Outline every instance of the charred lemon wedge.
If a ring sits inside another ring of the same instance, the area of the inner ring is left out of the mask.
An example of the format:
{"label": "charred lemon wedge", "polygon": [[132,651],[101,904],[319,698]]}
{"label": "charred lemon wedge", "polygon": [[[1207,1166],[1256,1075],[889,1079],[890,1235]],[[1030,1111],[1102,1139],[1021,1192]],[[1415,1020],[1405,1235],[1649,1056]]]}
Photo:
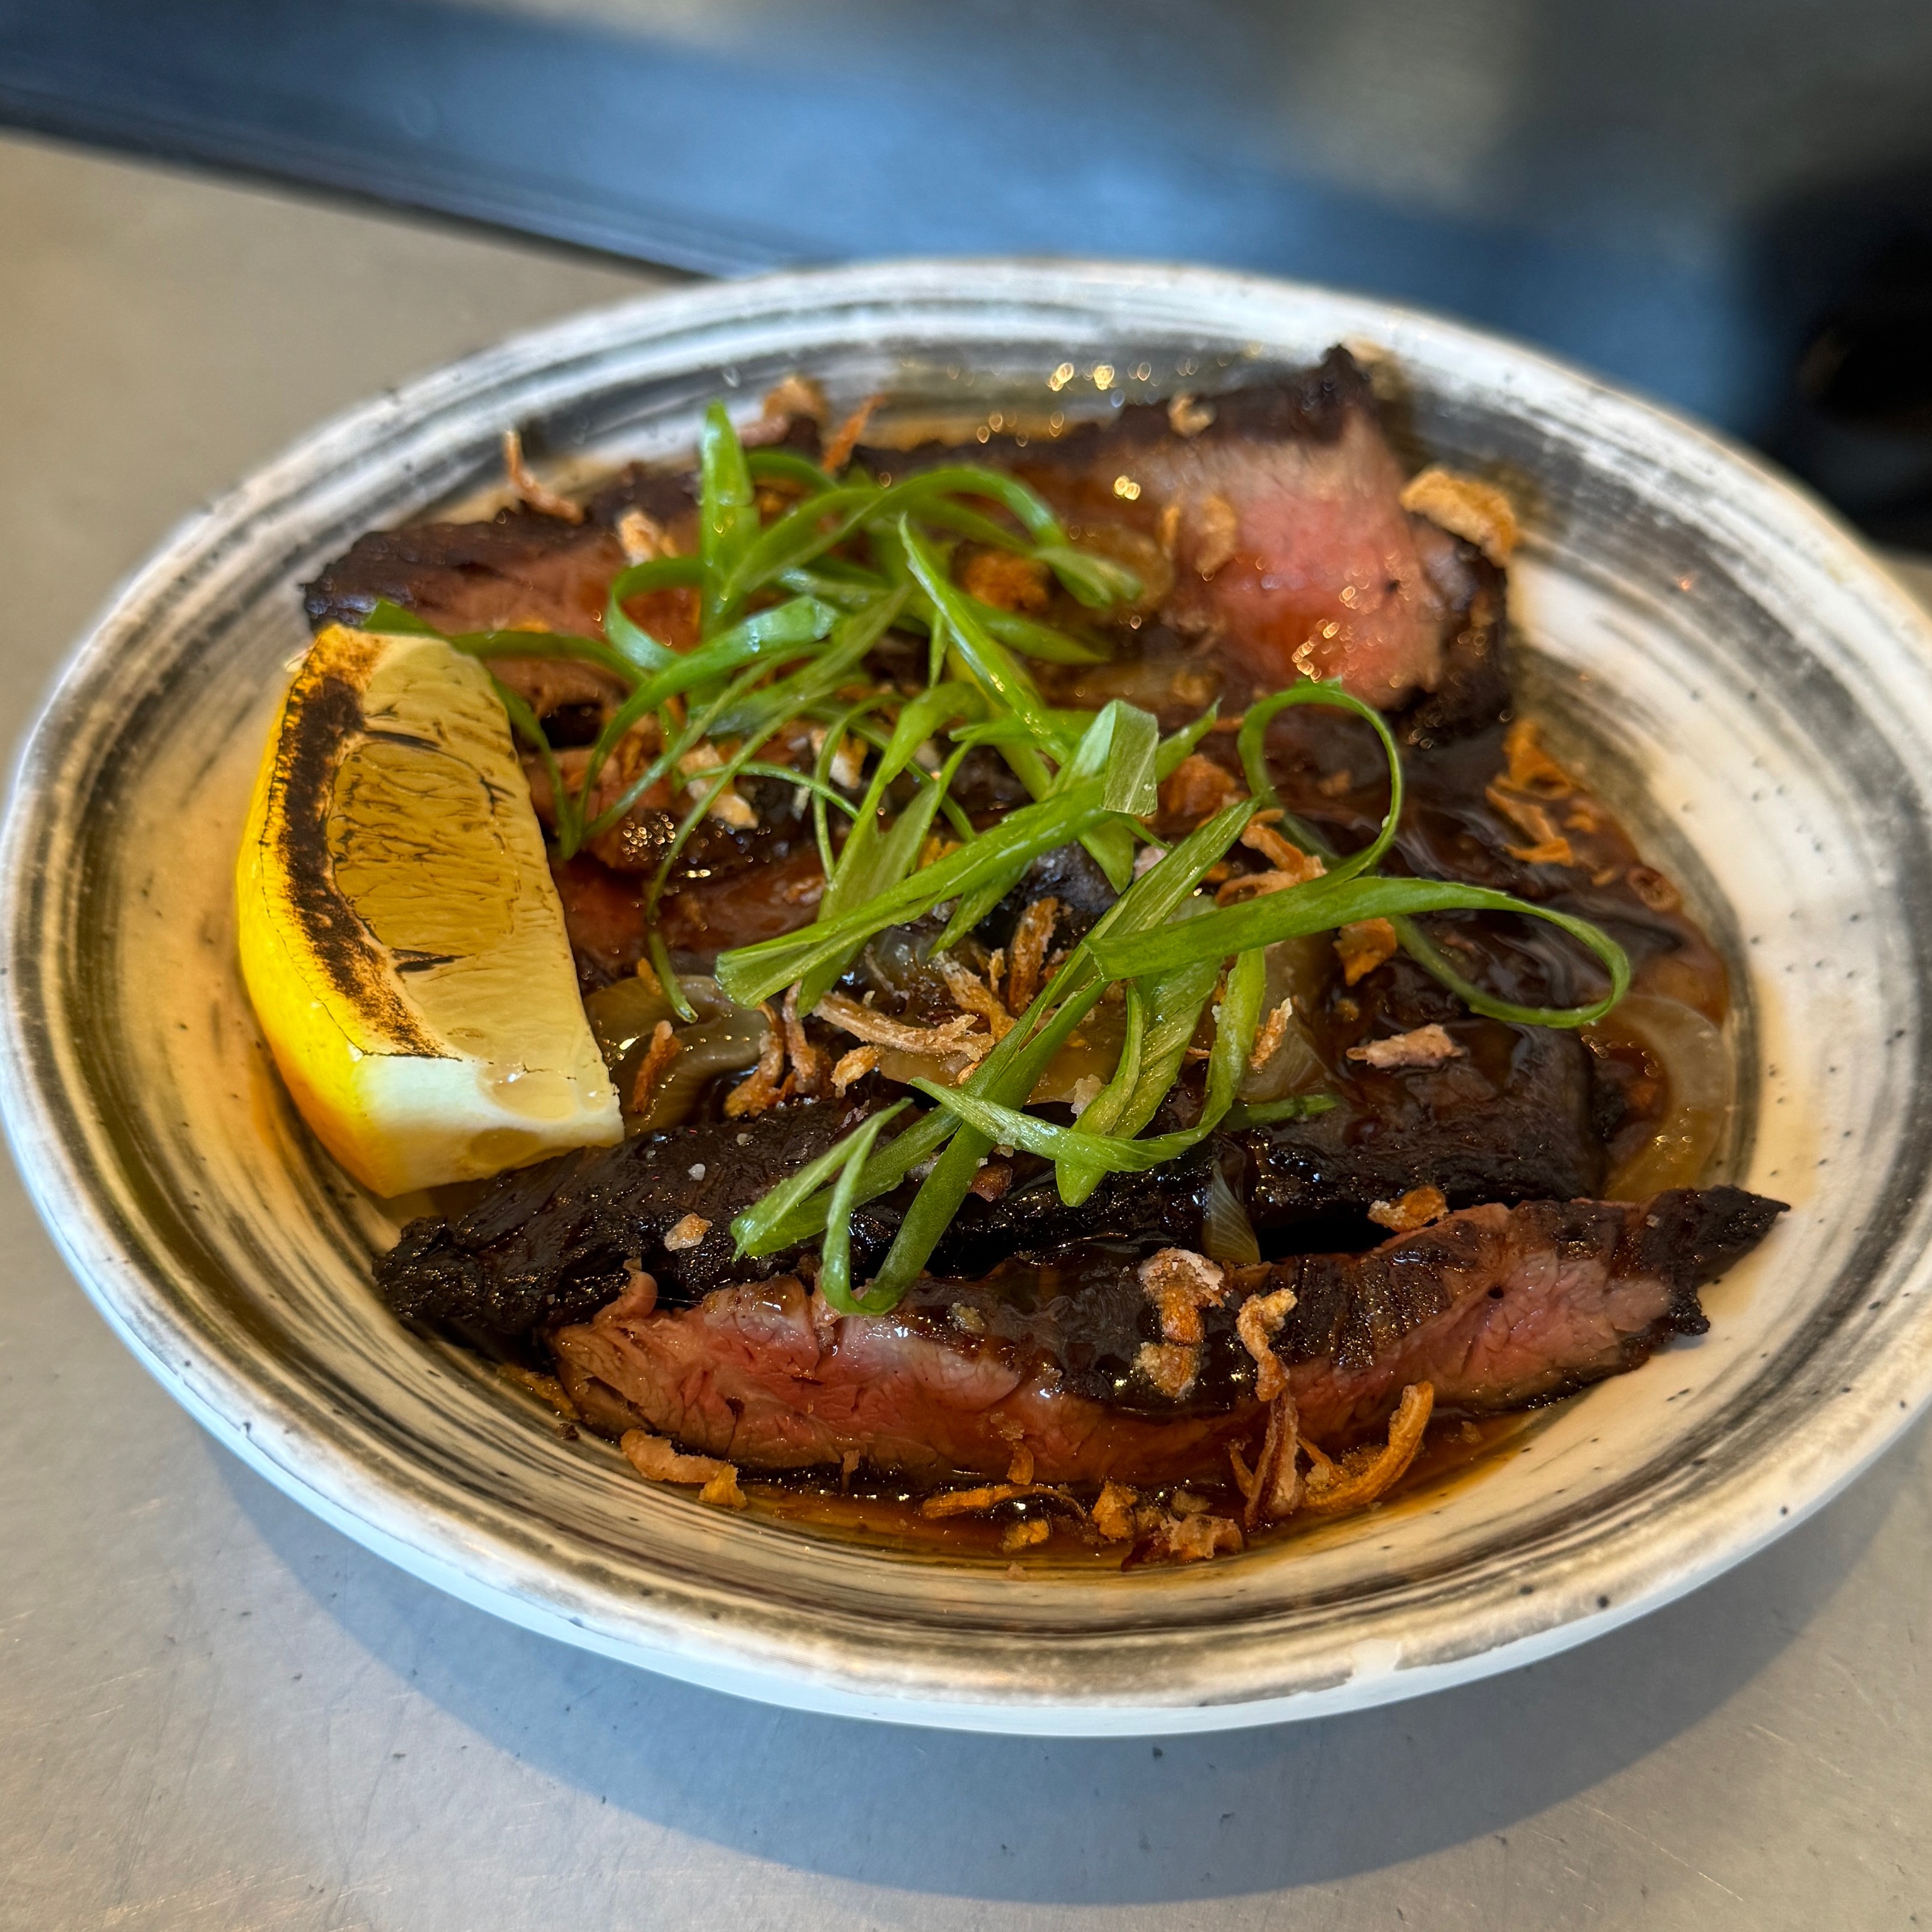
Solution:
{"label": "charred lemon wedge", "polygon": [[482,668],[434,637],[377,635],[332,626],[315,639],[282,705],[256,783],[237,872],[239,951],[247,988],[280,1072],[302,1115],[340,1165],[380,1195],[484,1177],[574,1146],[614,1144],[622,1137],[620,1103],[583,1011],[561,907],[505,713]]}

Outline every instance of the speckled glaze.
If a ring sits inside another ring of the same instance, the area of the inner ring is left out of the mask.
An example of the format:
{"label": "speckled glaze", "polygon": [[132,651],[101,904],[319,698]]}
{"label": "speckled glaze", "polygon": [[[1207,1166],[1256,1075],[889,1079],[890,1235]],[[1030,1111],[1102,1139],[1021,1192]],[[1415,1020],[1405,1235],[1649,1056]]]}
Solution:
{"label": "speckled glaze", "polygon": [[[1932,627],[1841,526],[1778,478],[1708,434],[1518,347],[1406,310],[1296,286],[1178,268],[955,262],[878,266],[704,288],[589,315],[442,371],[325,428],[183,530],[129,586],[76,653],[26,752],[0,854],[8,970],[3,1097],[18,1160],[50,1227],[100,1311],[154,1373],[218,1438],[295,1498],[416,1574],[538,1630],[697,1681],[806,1708],[990,1730],[1102,1734],[1247,1724],[1398,1699],[1534,1659],[1642,1612],[1740,1559],[1830,1496],[1898,1433],[1932,1390],[1932,1271],[1927,1264],[1932,860],[1923,784],[1932,766]],[[1707,1295],[1712,1331],[1556,1411],[1484,1471],[1282,1545],[1198,1568],[1114,1574],[879,1555],[641,1484],[608,1444],[559,1440],[542,1412],[474,1360],[402,1332],[369,1287],[368,1256],[396,1215],[350,1186],[304,1134],[278,1087],[238,984],[229,881],[250,778],[290,660],[304,644],[297,586],[360,532],[464,497],[493,480],[501,428],[520,423],[553,454],[602,460],[688,445],[700,406],[803,368],[844,400],[882,387],[966,412],[1042,398],[1055,364],[1107,363],[1156,394],[1311,358],[1337,338],[1378,346],[1401,373],[1398,431],[1412,448],[1502,480],[1527,514],[1514,595],[1534,700],[1726,944],[1739,983],[1742,1100],[1724,1174],[1793,1204],[1765,1247]]]}

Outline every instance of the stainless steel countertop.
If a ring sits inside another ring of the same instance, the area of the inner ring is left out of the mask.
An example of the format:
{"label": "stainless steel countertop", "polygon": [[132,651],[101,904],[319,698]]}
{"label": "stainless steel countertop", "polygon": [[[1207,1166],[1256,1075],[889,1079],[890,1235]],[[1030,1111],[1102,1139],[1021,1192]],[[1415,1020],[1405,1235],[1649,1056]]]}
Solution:
{"label": "stainless steel countertop", "polygon": [[[1146,1928],[1741,1928],[1932,1926],[1932,1430],[1922,1426],[1836,1503],[1749,1564],[1641,1623],[1540,1666],[1438,1696],[1321,1723],[1166,1744],[1006,1742],[804,1718],[682,1688],[538,1639],[429,1591],[306,1516],[208,1441],[120,1349],[68,1276],[9,1171],[0,1197],[0,1928],[442,1932],[614,1926],[1049,1928],[1113,1922]],[[115,584],[180,517],[323,415],[397,379],[549,316],[650,285],[650,278],[515,245],[10,140],[0,141],[0,556],[6,561],[4,730],[15,742],[70,643]]]}

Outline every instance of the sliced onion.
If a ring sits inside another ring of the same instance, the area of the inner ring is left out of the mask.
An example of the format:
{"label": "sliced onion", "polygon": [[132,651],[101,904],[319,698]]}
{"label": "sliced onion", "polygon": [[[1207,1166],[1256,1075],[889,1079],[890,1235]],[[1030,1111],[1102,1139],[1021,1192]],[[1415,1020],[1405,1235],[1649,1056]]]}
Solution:
{"label": "sliced onion", "polygon": [[[583,1004],[607,1066],[614,1077],[621,1063],[642,1042],[647,1042],[659,1020],[677,1018],[668,998],[655,984],[632,975],[586,996]],[[680,985],[700,1022],[740,1011],[712,977],[680,975]]]}
{"label": "sliced onion", "polygon": [[658,1131],[680,1124],[689,1116],[704,1086],[716,1076],[750,1067],[758,1060],[764,1033],[764,1022],[757,1012],[742,1010],[676,1031],[681,1051],[652,1084],[646,1111],[632,1122],[639,1131]]}
{"label": "sliced onion", "polygon": [[1312,1010],[1333,956],[1328,935],[1318,934],[1276,943],[1265,949],[1267,977],[1263,1010],[1264,1019],[1286,997],[1293,1001],[1289,1022],[1280,1045],[1261,1068],[1248,1072],[1238,1088],[1238,1098],[1251,1102],[1271,1101],[1322,1088],[1330,1076],[1316,1052],[1300,1016]]}
{"label": "sliced onion", "polygon": [[1213,1168],[1203,1226],[1204,1252],[1214,1260],[1230,1266],[1247,1266],[1260,1260],[1260,1250],[1256,1232],[1241,1201],[1232,1188],[1217,1162]]}
{"label": "sliced onion", "polygon": [[1604,1190],[1608,1199],[1641,1200],[1663,1189],[1696,1185],[1726,1137],[1735,1102],[1735,1064],[1722,1030],[1701,1012],[1677,1000],[1654,994],[1628,995],[1606,1018],[1582,1030],[1592,1047],[1640,1046],[1660,1068],[1666,1081],[1667,1107],[1655,1130],[1610,1176]]}
{"label": "sliced onion", "polygon": [[[587,996],[584,1004],[594,1035],[626,1108],[627,1124],[633,1131],[655,1131],[680,1124],[688,1116],[706,1083],[719,1074],[749,1067],[758,1059],[764,1033],[764,1020],[757,1011],[739,1007],[707,976],[680,976],[680,986],[700,1019],[695,1025],[682,1026],[664,992],[639,977],[626,978]],[[628,1104],[640,1066],[658,1023],[672,1022],[680,1051],[653,1087],[643,1115],[629,1114]]]}
{"label": "sliced onion", "polygon": [[1080,1082],[1096,1079],[1102,1087],[1112,1080],[1118,1062],[1125,1030],[1125,1016],[1123,1006],[1102,1004],[1094,1007],[1079,1024],[1042,1072],[1029,1098],[1029,1106],[1052,1102],[1072,1105],[1079,1096]]}
{"label": "sliced onion", "polygon": [[968,1054],[956,1054],[942,1058],[919,1054],[892,1047],[880,1047],[878,1071],[885,1079],[907,1084],[916,1079],[924,1079],[947,1088],[957,1086],[979,1062]]}

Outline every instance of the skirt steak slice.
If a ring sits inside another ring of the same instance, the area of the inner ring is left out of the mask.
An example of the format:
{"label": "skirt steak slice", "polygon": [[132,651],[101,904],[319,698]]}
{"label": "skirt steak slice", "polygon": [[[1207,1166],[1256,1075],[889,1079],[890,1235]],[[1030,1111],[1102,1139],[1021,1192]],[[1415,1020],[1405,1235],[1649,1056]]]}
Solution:
{"label": "skirt steak slice", "polygon": [[1095,1242],[1015,1259],[976,1282],[926,1280],[890,1316],[838,1318],[795,1276],[716,1290],[692,1308],[662,1310],[645,1286],[550,1338],[561,1380],[591,1423],[614,1432],[641,1426],[748,1468],[788,1472],[838,1465],[848,1456],[920,1485],[1005,1474],[1023,1442],[1040,1482],[1149,1484],[1212,1480],[1226,1474],[1227,1446],[1252,1438],[1264,1413],[1255,1394],[1256,1364],[1237,1333],[1240,1307],[1249,1297],[1292,1288],[1298,1302],[1273,1341],[1298,1400],[1304,1436],[1341,1448],[1383,1420],[1408,1383],[1430,1382],[1440,1414],[1472,1416],[1520,1408],[1634,1367],[1670,1335],[1704,1329],[1696,1288],[1756,1246],[1784,1205],[1733,1188],[1672,1190],[1641,1204],[1592,1202],[1476,1207],[1364,1255],[1310,1256],[1239,1271],[1199,1306],[1198,1339],[1179,1377],[1144,1248]]}

